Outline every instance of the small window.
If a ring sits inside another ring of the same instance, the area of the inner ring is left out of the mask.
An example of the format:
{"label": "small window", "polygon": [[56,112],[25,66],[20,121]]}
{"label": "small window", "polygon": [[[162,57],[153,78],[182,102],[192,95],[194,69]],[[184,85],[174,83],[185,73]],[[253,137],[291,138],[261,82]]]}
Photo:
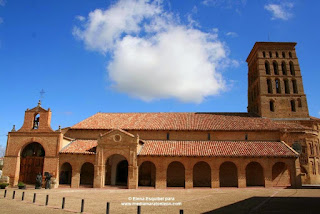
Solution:
{"label": "small window", "polygon": [[171,139],[170,138],[170,134],[168,132],[167,134],[167,140]]}
{"label": "small window", "polygon": [[293,91],[296,95],[298,92],[296,80],[292,80]]}
{"label": "small window", "polygon": [[291,111],[294,112],[296,111],[295,102],[296,101],[292,100],[290,101],[291,105]]}
{"label": "small window", "polygon": [[265,51],[263,51],[263,52],[263,56],[265,59],[266,55]]}
{"label": "small window", "polygon": [[292,58],[292,54],[293,53],[289,52],[289,57]]}
{"label": "small window", "polygon": [[278,69],[278,65],[276,61],[274,61],[273,64],[274,73],[275,75],[279,75]]}
{"label": "small window", "polygon": [[208,135],[208,140],[211,140],[211,136],[209,132]]}
{"label": "small window", "polygon": [[290,74],[294,76],[295,74],[294,66],[292,61],[291,60],[289,64],[290,66]]}
{"label": "small window", "polygon": [[285,52],[282,52],[282,57],[285,58]]}
{"label": "small window", "polygon": [[270,50],[269,55],[269,57],[272,58],[272,52]]}
{"label": "small window", "polygon": [[280,94],[281,92],[281,87],[279,79],[276,79],[275,81],[276,89],[276,93]]}
{"label": "small window", "polygon": [[268,93],[271,94],[272,94],[272,83],[270,79],[267,79]]}
{"label": "small window", "polygon": [[278,52],[276,52],[276,58],[280,57],[279,56]]}
{"label": "small window", "polygon": [[245,140],[248,140],[248,134],[245,134]]}
{"label": "small window", "polygon": [[274,101],[272,99],[269,104],[270,104],[270,111],[273,112],[274,112],[275,108],[274,110]]}
{"label": "small window", "polygon": [[283,75],[287,75],[286,63],[283,61],[282,60],[281,66],[283,74]]}
{"label": "small window", "polygon": [[266,74],[269,75],[270,75],[270,66],[268,61],[265,61],[265,66]]}
{"label": "small window", "polygon": [[284,82],[285,88],[285,92],[286,94],[290,94],[289,83],[287,79],[285,79]]}

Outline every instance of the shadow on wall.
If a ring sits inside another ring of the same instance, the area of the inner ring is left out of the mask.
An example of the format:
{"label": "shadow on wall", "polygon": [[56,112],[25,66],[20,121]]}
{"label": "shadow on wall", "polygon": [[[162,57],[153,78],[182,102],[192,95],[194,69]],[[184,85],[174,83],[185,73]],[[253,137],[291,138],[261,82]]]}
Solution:
{"label": "shadow on wall", "polygon": [[231,213],[244,214],[250,213],[269,214],[274,213],[289,214],[293,213],[298,214],[318,214],[319,212],[320,197],[261,197],[254,197],[223,207],[210,211],[209,211],[202,214],[219,214]]}

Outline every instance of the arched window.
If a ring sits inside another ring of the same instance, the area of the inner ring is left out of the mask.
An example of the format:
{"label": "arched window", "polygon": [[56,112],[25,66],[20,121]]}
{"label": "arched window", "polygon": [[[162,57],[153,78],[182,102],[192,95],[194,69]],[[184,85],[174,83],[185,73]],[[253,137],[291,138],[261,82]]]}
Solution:
{"label": "arched window", "polygon": [[270,106],[270,111],[273,112],[274,112],[275,108],[274,107],[274,101],[272,100],[269,102]]}
{"label": "arched window", "polygon": [[298,107],[302,107],[302,103],[300,98],[297,99],[298,103]]}
{"label": "arched window", "polygon": [[281,87],[279,79],[276,79],[275,81],[276,89],[276,93],[280,94],[281,92]]}
{"label": "arched window", "polygon": [[269,75],[270,75],[270,66],[268,61],[265,61],[265,66],[266,74]]}
{"label": "arched window", "polygon": [[279,56],[278,52],[276,52],[276,58],[280,57]]}
{"label": "arched window", "polygon": [[285,62],[283,61],[282,60],[281,66],[283,74],[283,75],[287,75],[287,71]]}
{"label": "arched window", "polygon": [[266,55],[265,51],[263,51],[263,52],[263,56],[265,59]]}
{"label": "arched window", "polygon": [[278,65],[276,61],[274,61],[273,64],[274,73],[275,75],[279,75],[278,69]]}
{"label": "arched window", "polygon": [[290,101],[291,105],[291,111],[294,112],[296,111],[295,102],[296,101],[292,100]]}
{"label": "arched window", "polygon": [[268,93],[271,94],[272,94],[272,83],[270,79],[267,79]]}
{"label": "arched window", "polygon": [[296,80],[292,80],[293,92],[297,94],[298,92]]}
{"label": "arched window", "polygon": [[289,57],[292,58],[292,54],[293,53],[289,52]]}
{"label": "arched window", "polygon": [[282,57],[285,58],[285,52],[282,52]]}
{"label": "arched window", "polygon": [[286,94],[290,94],[290,91],[288,79],[285,79],[284,82],[285,88],[285,92]]}
{"label": "arched window", "polygon": [[39,125],[40,119],[40,114],[36,114],[34,118],[33,127],[33,129],[38,129],[40,124]]}
{"label": "arched window", "polygon": [[294,76],[295,74],[294,66],[292,61],[291,60],[289,64],[290,66],[290,74]]}
{"label": "arched window", "polygon": [[272,58],[272,52],[270,50],[269,55],[269,57]]}

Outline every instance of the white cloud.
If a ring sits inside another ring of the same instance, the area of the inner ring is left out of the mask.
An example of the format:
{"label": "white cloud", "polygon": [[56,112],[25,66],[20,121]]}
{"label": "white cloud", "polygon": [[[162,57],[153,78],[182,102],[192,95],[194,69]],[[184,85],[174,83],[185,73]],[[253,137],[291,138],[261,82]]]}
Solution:
{"label": "white cloud", "polygon": [[238,34],[235,32],[228,32],[227,31],[226,36],[234,37],[238,37]]}
{"label": "white cloud", "polygon": [[230,9],[231,8],[241,6],[245,6],[247,2],[247,0],[203,0],[201,3],[206,6],[218,7]]}
{"label": "white cloud", "polygon": [[85,17],[79,15],[75,17],[77,20],[81,21],[85,21]]}
{"label": "white cloud", "polygon": [[271,20],[279,19],[283,20],[287,20],[293,16],[292,12],[291,14],[291,9],[293,8],[293,4],[291,3],[284,3],[280,4],[269,4],[264,6],[264,7],[267,11],[271,12],[272,16]]}
{"label": "white cloud", "polygon": [[82,40],[88,49],[95,50],[105,54],[110,53],[112,58],[107,67],[108,76],[112,82],[112,87],[120,91],[147,101],[164,98],[174,98],[184,102],[190,102],[201,103],[206,96],[216,95],[225,88],[225,82],[221,74],[221,68],[228,64],[235,65],[234,60],[228,59],[226,46],[218,40],[217,30],[209,33],[196,29],[191,25],[181,24],[177,15],[164,11],[161,1],[135,0],[121,0],[104,11],[99,9],[89,13],[83,25],[74,27],[74,36]]}

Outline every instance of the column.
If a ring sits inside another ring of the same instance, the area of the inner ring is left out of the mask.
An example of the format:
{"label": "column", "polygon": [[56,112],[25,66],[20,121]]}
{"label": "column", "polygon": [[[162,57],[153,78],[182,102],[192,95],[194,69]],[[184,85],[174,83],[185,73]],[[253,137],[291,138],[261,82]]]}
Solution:
{"label": "column", "polygon": [[167,183],[166,179],[167,177],[167,168],[163,162],[155,161],[156,165],[156,177],[155,188],[158,189],[166,189]]}
{"label": "column", "polygon": [[214,160],[214,161],[211,165],[211,188],[218,188],[220,187],[219,174],[219,169],[220,163],[219,163]]}
{"label": "column", "polygon": [[193,188],[193,171],[192,166],[190,166],[189,164],[184,167],[186,167],[185,170],[185,188],[188,189]]}
{"label": "column", "polygon": [[244,160],[239,159],[241,160],[236,161],[240,164],[237,164],[238,174],[238,187],[241,188],[245,188],[246,186],[246,161],[245,163],[241,162]]}
{"label": "column", "polygon": [[71,187],[72,188],[79,188],[80,184],[80,168],[81,167],[77,166],[73,168],[72,172]]}

